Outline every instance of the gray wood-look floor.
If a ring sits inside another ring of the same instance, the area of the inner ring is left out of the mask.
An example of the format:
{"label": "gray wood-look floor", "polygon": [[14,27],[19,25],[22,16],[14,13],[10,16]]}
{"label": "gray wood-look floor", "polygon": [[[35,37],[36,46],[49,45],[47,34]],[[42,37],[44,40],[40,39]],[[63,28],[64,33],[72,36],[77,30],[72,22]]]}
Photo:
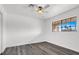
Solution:
{"label": "gray wood-look floor", "polygon": [[41,43],[30,44],[24,45],[19,46],[6,48],[5,51],[0,55],[79,55],[79,53],[65,48],[52,44],[51,44],[47,42],[43,42]]}

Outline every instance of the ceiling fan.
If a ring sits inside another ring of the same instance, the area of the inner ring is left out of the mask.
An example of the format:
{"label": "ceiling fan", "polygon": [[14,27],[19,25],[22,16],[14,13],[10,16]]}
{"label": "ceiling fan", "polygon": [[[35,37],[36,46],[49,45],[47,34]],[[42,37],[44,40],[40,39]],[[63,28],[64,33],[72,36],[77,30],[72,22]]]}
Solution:
{"label": "ceiling fan", "polygon": [[34,9],[35,9],[36,13],[40,14],[41,15],[42,15],[47,12],[46,9],[51,6],[48,4],[29,4],[28,7],[30,7]]}

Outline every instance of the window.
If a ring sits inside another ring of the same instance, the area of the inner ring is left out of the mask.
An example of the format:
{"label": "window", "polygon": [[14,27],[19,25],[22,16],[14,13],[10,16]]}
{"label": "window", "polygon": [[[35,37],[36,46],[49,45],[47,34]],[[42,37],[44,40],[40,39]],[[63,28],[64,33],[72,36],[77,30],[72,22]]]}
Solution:
{"label": "window", "polygon": [[55,32],[67,32],[76,31],[76,18],[78,17],[71,17],[69,18],[64,19],[60,20],[57,20],[52,22],[52,31]]}

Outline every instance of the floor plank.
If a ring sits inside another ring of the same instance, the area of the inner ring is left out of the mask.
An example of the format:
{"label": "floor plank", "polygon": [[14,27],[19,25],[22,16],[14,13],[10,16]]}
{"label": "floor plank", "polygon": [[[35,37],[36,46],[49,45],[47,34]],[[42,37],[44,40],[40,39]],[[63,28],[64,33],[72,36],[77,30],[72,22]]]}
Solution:
{"label": "floor plank", "polygon": [[0,55],[79,55],[79,53],[69,49],[58,46],[47,42],[42,42],[40,43],[30,44],[18,46],[6,48],[5,51]]}

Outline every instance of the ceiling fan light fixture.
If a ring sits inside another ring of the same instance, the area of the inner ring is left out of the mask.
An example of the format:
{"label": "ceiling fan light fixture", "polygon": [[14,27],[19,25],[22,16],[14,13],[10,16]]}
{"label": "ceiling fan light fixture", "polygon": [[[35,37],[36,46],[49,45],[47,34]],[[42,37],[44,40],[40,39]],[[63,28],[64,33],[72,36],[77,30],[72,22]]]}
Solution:
{"label": "ceiling fan light fixture", "polygon": [[39,8],[34,9],[36,10],[36,13],[41,14],[45,13],[44,12],[44,9],[42,7],[41,9]]}
{"label": "ceiling fan light fixture", "polygon": [[48,4],[44,5],[36,4],[30,4],[29,7],[33,7],[34,8],[36,13],[40,15],[42,15],[46,12],[45,9],[46,9],[50,6]]}
{"label": "ceiling fan light fixture", "polygon": [[36,12],[39,14],[43,14],[44,12],[40,10],[41,11]]}

